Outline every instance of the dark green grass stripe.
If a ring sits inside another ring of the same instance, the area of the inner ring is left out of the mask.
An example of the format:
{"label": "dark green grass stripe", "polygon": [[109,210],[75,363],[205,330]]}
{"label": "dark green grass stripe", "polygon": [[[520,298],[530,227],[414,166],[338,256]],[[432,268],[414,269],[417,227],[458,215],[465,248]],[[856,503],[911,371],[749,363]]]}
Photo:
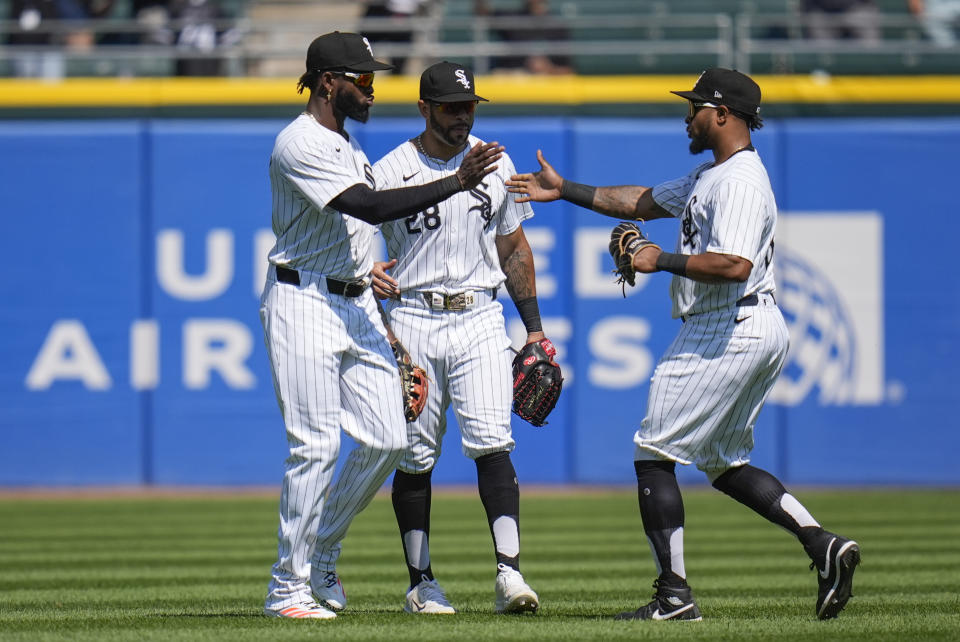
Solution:
{"label": "dark green grass stripe", "polygon": [[654,569],[637,512],[635,492],[525,495],[522,502],[522,569],[543,600],[542,614],[532,618],[493,617],[494,559],[483,510],[475,495],[434,495],[432,551],[434,569],[461,614],[453,618],[427,619],[400,614],[407,577],[389,499],[381,495],[355,522],[345,542],[340,568],[351,601],[349,613],[330,623],[274,621],[259,615],[276,549],[276,500],[261,497],[108,499],[72,501],[0,499],[0,640],[317,640],[589,640],[654,639],[717,640],[957,640],[960,585],[960,495],[952,491],[806,491],[796,494],[826,526],[859,539],[865,559],[856,576],[853,602],[837,621],[819,623],[812,614],[817,580],[796,540],[720,494],[704,488],[687,492],[687,569],[706,619],[698,624],[613,623],[608,617],[620,610],[633,609],[650,598]]}

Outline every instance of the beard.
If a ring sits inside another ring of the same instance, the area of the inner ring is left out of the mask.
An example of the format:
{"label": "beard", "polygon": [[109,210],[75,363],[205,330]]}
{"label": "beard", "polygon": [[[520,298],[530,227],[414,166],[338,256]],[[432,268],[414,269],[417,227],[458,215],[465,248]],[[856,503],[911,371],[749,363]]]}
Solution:
{"label": "beard", "polygon": [[[447,145],[455,148],[463,146],[467,142],[469,134],[472,129],[472,122],[462,123],[456,123],[450,127],[444,128],[431,118],[429,123],[430,128],[439,139]],[[458,129],[458,127],[462,127],[466,125],[466,129]]]}
{"label": "beard", "polygon": [[363,123],[367,122],[370,116],[369,109],[369,105],[365,100],[358,98],[351,92],[338,92],[335,97],[334,104],[335,111],[341,113],[345,116],[353,120]]}
{"label": "beard", "polygon": [[696,155],[701,153],[708,149],[708,143],[705,137],[700,137],[694,136],[691,140],[689,144],[689,150],[692,155]]}

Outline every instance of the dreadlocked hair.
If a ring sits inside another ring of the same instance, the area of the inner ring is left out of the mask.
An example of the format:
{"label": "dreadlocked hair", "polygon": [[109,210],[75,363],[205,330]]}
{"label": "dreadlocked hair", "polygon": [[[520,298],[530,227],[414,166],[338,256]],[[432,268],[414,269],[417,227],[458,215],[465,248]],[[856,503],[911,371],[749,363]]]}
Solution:
{"label": "dreadlocked hair", "polygon": [[303,74],[298,81],[297,88],[298,94],[302,94],[304,88],[309,89],[310,93],[313,94],[319,80],[320,72],[315,70],[310,70]]}
{"label": "dreadlocked hair", "polygon": [[759,114],[749,114],[731,109],[730,112],[737,117],[745,121],[751,131],[757,130],[763,127],[763,120]]}

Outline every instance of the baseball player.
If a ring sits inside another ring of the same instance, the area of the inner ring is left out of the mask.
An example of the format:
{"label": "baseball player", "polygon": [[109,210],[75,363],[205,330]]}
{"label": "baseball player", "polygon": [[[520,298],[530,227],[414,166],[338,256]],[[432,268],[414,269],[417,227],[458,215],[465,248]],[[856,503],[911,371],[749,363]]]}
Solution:
{"label": "baseball player", "polygon": [[[384,301],[390,327],[431,380],[426,406],[419,418],[407,426],[411,447],[400,463],[393,479],[392,496],[410,579],[404,610],[415,614],[451,614],[456,613],[433,574],[429,552],[431,473],[438,459],[446,426],[446,411],[452,404],[460,428],[463,453],[476,462],[479,494],[487,515],[496,554],[495,611],[501,613],[536,612],[540,599],[519,573],[519,490],[510,455],[515,443],[511,435],[512,357],[497,289],[504,282],[527,328],[527,343],[543,339],[536,295],[532,255],[520,223],[533,215],[530,205],[514,203],[503,184],[515,170],[506,153],[500,169],[468,192],[463,192],[401,220],[380,225],[391,261],[374,268],[374,290]],[[378,188],[429,183],[449,173],[479,140],[470,135],[478,102],[472,71],[458,64],[443,61],[426,69],[421,76],[418,107],[427,124],[424,130],[389,153],[373,167]],[[332,570],[336,556],[327,556]]]}
{"label": "baseball player", "polygon": [[643,273],[670,272],[673,316],[684,321],[678,334],[655,369],[649,393],[647,413],[635,435],[635,464],[642,520],[658,570],[653,601],[632,612],[621,613],[617,619],[702,619],[687,581],[683,555],[684,508],[675,473],[675,463],[698,465],[715,487],[796,536],[820,573],[816,612],[820,620],[835,617],[851,597],[852,577],[861,555],[856,542],[824,530],[796,498],[771,474],[749,464],[756,418],[784,364],[788,345],[787,329],[774,297],[773,251],[777,209],[766,170],[751,142],[751,131],[761,128],[759,88],[751,78],[732,70],[714,68],[703,72],[692,91],[672,92],[688,100],[687,130],[693,155],[711,149],[714,158],[683,177],[654,186],[591,187],[562,179],[538,151],[540,172],[515,176],[508,184],[521,202],[563,199],[614,218],[639,221],[676,216],[681,222],[675,252],[664,252],[650,242],[637,240],[627,247],[627,268]]}
{"label": "baseball player", "polygon": [[[260,311],[275,390],[286,427],[289,450],[281,494],[278,556],[265,604],[265,614],[279,617],[329,619],[336,613],[318,604],[310,592],[339,581],[311,559],[316,548],[337,547],[353,517],[367,505],[408,448],[397,369],[370,286],[371,244],[376,224],[413,215],[456,193],[476,188],[496,166],[502,148],[495,143],[475,146],[433,182],[401,189],[375,191],[372,169],[358,143],[344,129],[345,118],[366,122],[373,99],[373,72],[391,67],[374,59],[369,43],[358,34],[333,32],[316,38],[309,47],[299,89],[311,93],[305,111],[278,135],[270,160],[273,230],[278,240],[269,255],[269,265]],[[330,484],[339,453],[341,428],[357,442],[335,483]]]}

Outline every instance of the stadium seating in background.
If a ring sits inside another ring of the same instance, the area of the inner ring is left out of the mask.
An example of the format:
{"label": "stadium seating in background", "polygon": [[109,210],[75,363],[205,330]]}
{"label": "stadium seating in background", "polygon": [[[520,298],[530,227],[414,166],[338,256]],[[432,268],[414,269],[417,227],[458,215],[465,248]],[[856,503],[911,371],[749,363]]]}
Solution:
{"label": "stadium seating in background", "polygon": [[[881,44],[875,47],[855,40],[814,40],[806,36],[799,0],[548,0],[554,28],[550,36],[536,38],[538,19],[475,16],[475,0],[432,0],[424,16],[400,25],[384,18],[364,20],[362,0],[208,0],[219,4],[222,19],[217,22],[216,51],[184,51],[176,42],[183,32],[169,26],[167,43],[144,37],[148,30],[138,21],[134,7],[144,0],[114,0],[110,13],[94,27],[95,47],[84,50],[70,50],[62,45],[62,36],[53,36],[51,45],[5,46],[20,24],[9,15],[15,0],[0,0],[0,76],[14,76],[18,60],[31,55],[60,58],[59,76],[166,76],[184,73],[183,60],[191,58],[210,73],[233,76],[289,76],[299,73],[304,48],[316,34],[334,29],[377,32],[416,28],[411,43],[376,42],[378,54],[387,58],[409,58],[417,62],[409,68],[418,69],[442,58],[471,65],[478,73],[487,73],[506,57],[552,56],[564,59],[575,73],[588,75],[684,73],[714,65],[731,66],[751,73],[910,74],[960,74],[960,46],[943,48],[931,43],[904,0],[874,0],[880,10]],[[518,10],[525,0],[484,0],[489,10]],[[202,65],[206,58],[219,60],[220,65]],[[517,40],[516,31],[528,34],[529,40]],[[556,33],[566,33],[566,40],[557,40]]]}
{"label": "stadium seating in background", "polygon": [[234,34],[234,23],[242,17],[250,0],[156,0],[152,2],[140,0],[102,0],[109,8],[105,13],[84,21],[82,29],[91,33],[92,46],[74,47],[65,44],[68,22],[59,17],[41,19],[29,17],[29,10],[12,16],[14,8],[30,4],[13,0],[0,0],[0,20],[7,21],[0,33],[0,44],[5,44],[29,31],[50,33],[43,51],[34,43],[0,48],[0,76],[20,75],[16,60],[31,56],[59,57],[61,61],[52,73],[38,74],[52,79],[59,75],[92,77],[107,76],[236,75],[238,69],[228,70],[213,50],[234,44],[238,39]]}
{"label": "stadium seating in background", "polygon": [[[940,50],[927,41],[918,22],[908,11],[906,0],[875,0],[880,12],[883,44],[872,48],[854,40],[813,41],[807,37],[798,0],[550,0],[551,12],[567,22],[573,45],[608,42],[613,46],[605,53],[600,46],[591,52],[573,54],[575,70],[580,74],[673,73],[724,63],[725,44],[736,52],[730,65],[755,73],[798,73],[871,74],[960,73],[960,47]],[[478,32],[462,21],[470,15],[473,0],[447,0],[445,14],[448,21],[460,19],[458,26],[441,29],[442,42],[476,41]],[[618,54],[613,44],[640,43],[643,51]],[[520,6],[524,0],[487,0],[494,9]],[[595,19],[606,18],[608,24],[600,26]]]}

